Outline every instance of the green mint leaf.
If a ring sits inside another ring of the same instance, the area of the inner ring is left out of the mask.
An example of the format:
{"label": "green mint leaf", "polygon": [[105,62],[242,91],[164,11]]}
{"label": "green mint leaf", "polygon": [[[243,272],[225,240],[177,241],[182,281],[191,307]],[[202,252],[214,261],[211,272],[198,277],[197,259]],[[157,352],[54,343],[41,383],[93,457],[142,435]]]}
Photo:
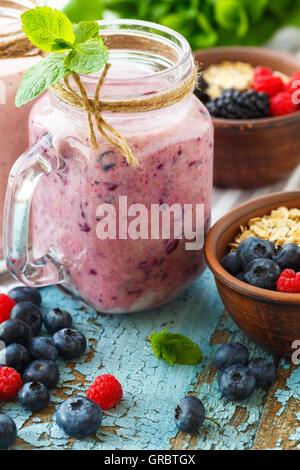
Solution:
{"label": "green mint leaf", "polygon": [[76,43],[83,43],[89,40],[90,39],[99,38],[99,32],[100,28],[98,23],[95,21],[84,21],[73,26],[73,29],[75,36]]}
{"label": "green mint leaf", "polygon": [[29,102],[70,73],[64,64],[65,57],[60,54],[51,54],[28,70],[24,76],[24,78],[18,90],[16,98],[16,106],[19,107]]}
{"label": "green mint leaf", "polygon": [[191,340],[184,335],[169,333],[167,329],[159,333],[155,333],[151,335],[151,344],[155,355],[158,359],[162,359],[171,364],[176,363],[186,365],[194,365],[200,363],[202,359],[202,353],[199,347]]}
{"label": "green mint leaf", "polygon": [[85,42],[80,44],[76,44],[75,48],[66,56],[65,61],[65,66],[74,73],[80,73],[87,74],[101,70],[108,60],[108,51],[106,46],[104,46],[103,42],[100,37],[98,38],[90,39]]}
{"label": "green mint leaf", "polygon": [[70,44],[75,43],[75,36],[73,30],[73,26],[71,22],[65,14],[55,9],[48,7],[38,7],[27,11],[21,15],[22,25],[24,33],[32,43],[32,44],[46,52],[63,52],[70,49]]}

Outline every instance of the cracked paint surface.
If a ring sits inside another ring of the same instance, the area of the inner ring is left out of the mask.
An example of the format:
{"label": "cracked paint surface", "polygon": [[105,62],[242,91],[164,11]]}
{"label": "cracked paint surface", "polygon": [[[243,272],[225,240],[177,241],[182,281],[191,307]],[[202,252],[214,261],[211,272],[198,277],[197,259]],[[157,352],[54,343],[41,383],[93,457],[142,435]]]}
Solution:
{"label": "cracked paint surface", "polygon": [[[52,391],[51,403],[45,411],[33,415],[21,407],[17,401],[1,404],[1,411],[7,413],[17,422],[18,438],[13,449],[156,449],[184,448],[197,449],[245,449],[251,447],[263,412],[266,395],[265,391],[257,390],[249,400],[239,404],[231,403],[221,397],[217,385],[217,375],[212,362],[212,358],[222,339],[239,341],[248,346],[252,356],[266,355],[259,348],[248,341],[228,317],[223,315],[223,305],[218,295],[212,275],[207,270],[200,279],[175,301],[150,312],[126,315],[100,315],[91,309],[85,308],[55,287],[42,289],[43,303],[43,313],[54,307],[71,311],[74,321],[74,327],[83,332],[88,340],[88,351],[79,361],[67,363],[58,360],[61,376],[57,389]],[[83,440],[70,439],[55,423],[55,410],[62,400],[77,394],[84,394],[95,377],[104,373],[113,373],[123,385],[124,398],[117,407],[105,413],[102,425],[96,435]],[[203,362],[197,366],[169,365],[155,358],[150,344],[144,338],[165,328],[187,335],[201,347],[203,354]],[[173,417],[174,410],[179,400],[189,392],[196,394],[202,399],[207,410],[207,415],[217,420],[222,425],[220,429],[210,423],[205,425],[203,431],[197,436],[187,436],[177,432]],[[291,393],[299,393],[299,375],[292,374],[288,386]],[[280,390],[279,397],[284,408],[288,396]],[[300,440],[299,429],[294,431],[293,439]]]}

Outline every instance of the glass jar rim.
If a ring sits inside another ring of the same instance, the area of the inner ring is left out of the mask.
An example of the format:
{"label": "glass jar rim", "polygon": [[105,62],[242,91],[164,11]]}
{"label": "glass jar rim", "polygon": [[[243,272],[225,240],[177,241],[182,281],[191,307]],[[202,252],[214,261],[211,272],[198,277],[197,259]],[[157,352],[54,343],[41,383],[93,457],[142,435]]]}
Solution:
{"label": "glass jar rim", "polygon": [[[123,36],[128,39],[139,38],[143,41],[156,43],[161,45],[162,50],[170,50],[174,57],[177,55],[177,60],[172,61],[168,59],[167,66],[161,70],[132,77],[113,77],[108,74],[105,80],[101,93],[101,100],[106,101],[139,99],[170,91],[178,86],[189,77],[193,70],[194,62],[191,49],[189,43],[182,35],[167,27],[151,22],[139,20],[117,19],[103,20],[98,21],[100,28],[100,33],[102,37],[106,37],[106,43],[115,36]],[[94,90],[98,82],[101,71],[87,75],[81,75],[81,79],[87,90],[90,97],[93,96],[92,90]],[[125,54],[137,54],[136,50],[123,49]],[[134,93],[130,92],[126,93],[126,89],[133,90],[130,86],[134,82]],[[112,49],[109,47],[110,52],[119,50],[123,50],[116,47]],[[143,50],[141,48],[138,53],[143,54]]]}
{"label": "glass jar rim", "polygon": [[14,38],[18,38],[25,35],[22,29],[20,18],[21,14],[30,9],[35,7],[44,5],[44,0],[16,0],[10,1],[4,0],[2,1],[0,0],[0,19],[3,19],[0,23],[0,42],[8,39],[14,40]]}

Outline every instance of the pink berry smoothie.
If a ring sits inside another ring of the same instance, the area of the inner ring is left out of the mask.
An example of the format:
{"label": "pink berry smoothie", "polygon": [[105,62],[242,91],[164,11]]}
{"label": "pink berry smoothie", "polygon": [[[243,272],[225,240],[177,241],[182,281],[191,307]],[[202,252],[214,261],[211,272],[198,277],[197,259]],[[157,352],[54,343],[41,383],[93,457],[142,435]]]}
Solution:
{"label": "pink berry smoothie", "polygon": [[0,60],[0,161],[0,254],[2,251],[2,223],[3,209],[7,182],[10,170],[16,160],[28,147],[28,118],[32,103],[18,109],[15,105],[15,97],[19,86],[23,78],[24,73],[39,60],[35,57],[30,58],[5,59]]}
{"label": "pink berry smoothie", "polygon": [[32,228],[34,256],[39,257],[54,249],[65,268],[68,278],[64,286],[101,312],[122,313],[146,310],[165,303],[176,296],[201,274],[205,266],[203,250],[186,251],[185,240],[169,239],[117,239],[100,240],[97,236],[97,225],[101,219],[96,215],[100,204],[107,203],[115,207],[118,221],[118,206],[119,196],[128,196],[128,206],[138,203],[143,204],[150,210],[152,204],[204,204],[204,230],[206,234],[210,227],[213,155],[213,126],[210,116],[203,104],[194,95],[171,108],[139,114],[105,116],[124,136],[142,166],[138,169],[129,166],[119,151],[99,136],[99,150],[93,151],[90,146],[88,129],[85,115],[79,110],[68,108],[48,93],[34,105],[30,119],[30,145],[35,144],[42,135],[49,131],[53,136],[53,143],[65,163],[65,168],[43,177],[36,190],[32,210]]}

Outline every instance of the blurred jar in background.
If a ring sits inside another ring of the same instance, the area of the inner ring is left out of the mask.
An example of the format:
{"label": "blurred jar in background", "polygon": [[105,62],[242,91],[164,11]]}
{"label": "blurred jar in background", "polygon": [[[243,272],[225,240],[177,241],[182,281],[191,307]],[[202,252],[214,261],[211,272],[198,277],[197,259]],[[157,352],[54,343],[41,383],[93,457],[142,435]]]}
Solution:
{"label": "blurred jar in background", "polygon": [[5,194],[8,177],[11,168],[17,158],[28,146],[28,116],[32,106],[32,103],[18,109],[15,105],[15,97],[19,86],[23,78],[24,73],[41,58],[37,50],[32,47],[30,43],[26,40],[21,28],[20,15],[28,9],[43,5],[44,2],[33,0],[28,1],[16,0],[12,1],[0,0],[0,255],[2,258],[2,222]]}

